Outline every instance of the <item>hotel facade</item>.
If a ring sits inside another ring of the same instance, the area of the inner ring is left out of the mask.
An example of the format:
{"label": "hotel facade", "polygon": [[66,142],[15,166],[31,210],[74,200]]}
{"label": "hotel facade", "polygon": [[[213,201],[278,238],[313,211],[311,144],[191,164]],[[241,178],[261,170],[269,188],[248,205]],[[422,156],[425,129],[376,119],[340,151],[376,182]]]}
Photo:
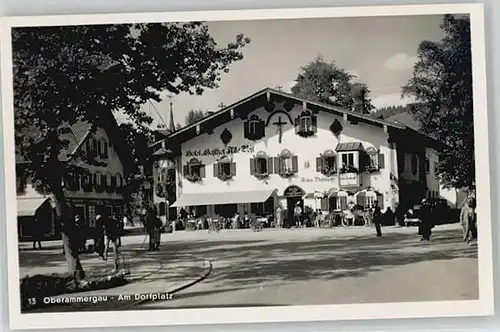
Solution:
{"label": "hotel facade", "polygon": [[[440,193],[440,184],[433,171],[438,160],[437,149],[438,143],[401,123],[382,120],[363,113],[307,101],[283,92],[267,88],[166,136],[165,145],[172,151],[176,178],[176,200],[170,207],[191,209],[197,215],[230,217],[236,213],[262,216],[273,215],[278,205],[287,211],[289,219],[296,205],[322,211],[344,210],[351,204],[370,208],[376,200],[383,210],[397,206],[408,207],[426,197],[438,197]],[[362,100],[355,99],[355,104],[362,104]]]}

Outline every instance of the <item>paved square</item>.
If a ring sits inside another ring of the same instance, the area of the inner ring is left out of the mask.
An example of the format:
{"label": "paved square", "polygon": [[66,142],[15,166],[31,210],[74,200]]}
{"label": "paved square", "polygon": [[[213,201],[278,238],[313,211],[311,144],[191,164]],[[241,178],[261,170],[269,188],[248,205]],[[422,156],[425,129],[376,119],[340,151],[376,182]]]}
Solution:
{"label": "paved square", "polygon": [[181,232],[165,235],[163,249],[173,252],[186,252],[212,261],[213,270],[210,276],[202,282],[176,295],[174,301],[144,304],[143,309],[175,307],[192,308],[230,306],[302,305],[454,300],[478,299],[478,273],[477,248],[462,242],[461,231],[458,224],[436,226],[431,242],[421,242],[414,227],[406,228],[385,227],[383,238],[376,238],[373,228],[356,227],[325,229],[265,230],[257,233],[246,230],[230,231],[209,234],[205,232]]}

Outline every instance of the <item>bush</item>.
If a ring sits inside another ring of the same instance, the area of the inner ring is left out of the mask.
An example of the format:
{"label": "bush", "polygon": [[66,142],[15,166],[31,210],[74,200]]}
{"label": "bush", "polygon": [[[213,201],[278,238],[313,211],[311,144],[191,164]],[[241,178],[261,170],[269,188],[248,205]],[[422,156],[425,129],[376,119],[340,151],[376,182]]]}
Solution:
{"label": "bush", "polygon": [[20,281],[21,305],[21,310],[34,309],[43,305],[43,298],[78,292],[105,289],[121,286],[126,284],[125,273],[119,273],[112,275],[91,277],[85,280],[77,282],[72,275],[66,274],[36,275],[23,277]]}

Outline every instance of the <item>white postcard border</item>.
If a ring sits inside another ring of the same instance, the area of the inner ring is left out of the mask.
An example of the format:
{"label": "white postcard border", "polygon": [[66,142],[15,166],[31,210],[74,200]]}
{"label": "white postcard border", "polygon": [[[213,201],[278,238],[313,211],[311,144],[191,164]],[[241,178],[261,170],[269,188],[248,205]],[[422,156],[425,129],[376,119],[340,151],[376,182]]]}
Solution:
{"label": "white postcard border", "polygon": [[259,308],[181,309],[101,312],[20,314],[18,236],[7,236],[10,326],[14,329],[95,327],[116,326],[178,325],[236,323],[377,319],[476,316],[493,315],[494,309],[492,243],[490,190],[490,164],[488,130],[487,97],[483,5],[479,4],[442,4],[436,5],[380,6],[329,8],[312,8],[256,10],[200,11],[184,12],[50,16],[26,17],[10,17],[2,19],[1,34],[1,57],[4,160],[7,234],[17,234],[14,132],[11,38],[11,27],[37,26],[182,21],[223,21],[277,19],[426,15],[452,13],[470,14],[471,22],[473,81],[476,169],[478,228],[479,300],[457,301],[420,302],[274,307]]}

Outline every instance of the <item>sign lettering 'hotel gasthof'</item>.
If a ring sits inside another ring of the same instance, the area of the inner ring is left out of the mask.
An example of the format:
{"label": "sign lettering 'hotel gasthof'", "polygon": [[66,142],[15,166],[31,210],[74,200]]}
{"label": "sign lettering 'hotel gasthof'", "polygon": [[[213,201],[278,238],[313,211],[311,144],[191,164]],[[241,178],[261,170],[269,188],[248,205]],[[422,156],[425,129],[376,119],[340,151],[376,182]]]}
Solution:
{"label": "sign lettering 'hotel gasthof'", "polygon": [[247,145],[243,145],[238,147],[236,146],[229,146],[225,148],[210,148],[202,149],[186,150],[185,155],[186,157],[207,156],[220,156],[236,154],[241,153],[254,153],[256,149],[252,146]]}

